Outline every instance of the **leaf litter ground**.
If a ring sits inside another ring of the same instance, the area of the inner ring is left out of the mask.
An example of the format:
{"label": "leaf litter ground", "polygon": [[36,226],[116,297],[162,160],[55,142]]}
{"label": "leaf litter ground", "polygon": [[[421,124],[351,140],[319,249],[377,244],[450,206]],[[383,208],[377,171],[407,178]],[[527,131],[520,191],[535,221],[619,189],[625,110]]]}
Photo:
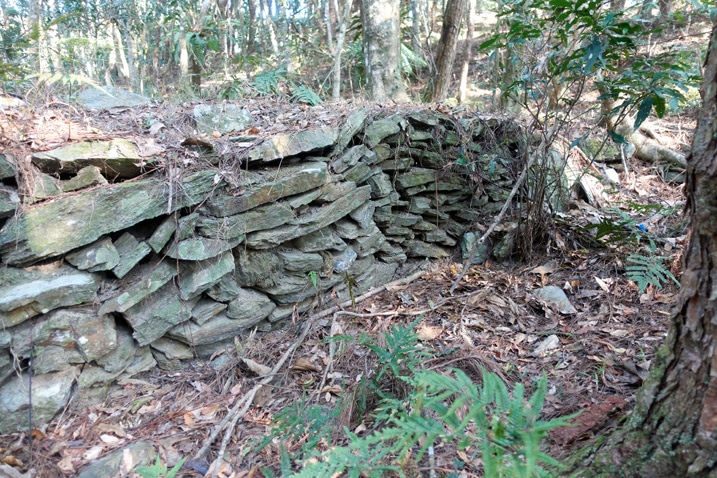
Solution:
{"label": "leaf litter ground", "polygon": [[[328,314],[296,317],[281,330],[238,337],[236,349],[186,364],[180,371],[157,370],[117,383],[103,403],[83,408],[73,403],[50,424],[29,434],[22,433],[0,436],[0,460],[22,476],[54,477],[75,475],[92,462],[139,440],[156,444],[162,461],[172,465],[182,458],[195,456],[227,412],[252,391],[253,397],[231,433],[218,477],[262,476],[259,469],[270,468],[278,473],[281,453],[277,442],[256,453],[254,444],[267,435],[276,413],[303,400],[332,407],[355,389],[359,380],[373,374],[376,364],[367,348],[355,342],[344,346],[332,345],[331,335],[358,337],[364,333],[378,341],[396,325],[417,321],[416,332],[423,346],[435,355],[424,367],[438,372],[458,367],[479,383],[482,369],[496,373],[510,385],[521,382],[530,390],[543,373],[548,377],[548,393],[542,416],[552,418],[582,410],[573,427],[556,430],[546,440],[547,451],[556,458],[564,457],[590,438],[609,429],[632,408],[635,393],[647,373],[655,353],[666,336],[671,311],[677,300],[677,288],[669,283],[661,291],[650,286],[643,294],[625,275],[625,247],[591,248],[590,234],[581,228],[596,224],[604,213],[578,200],[557,225],[546,253],[518,263],[489,263],[472,267],[452,295],[448,292],[462,265],[456,262],[437,263],[410,282],[383,288],[355,304]],[[679,207],[682,199],[681,187],[665,183],[653,166],[636,163],[611,194],[612,204],[658,204]],[[635,223],[647,224],[662,253],[673,258],[668,265],[679,278],[679,256],[685,241],[682,217],[645,212]],[[453,471],[456,456],[467,462],[462,476],[481,476],[480,465],[448,446],[436,450],[435,469]],[[563,288],[577,313],[563,314],[535,296],[536,290],[549,284]],[[177,476],[202,476],[216,457],[220,439],[213,439],[207,453],[187,465]],[[51,148],[70,139],[94,139],[91,127],[78,136],[70,129],[56,141],[34,130],[32,141]],[[349,406],[336,423],[360,434],[371,433],[371,419],[359,421]],[[291,346],[289,357],[266,386],[256,386]],[[110,123],[128,124],[110,115],[100,130],[117,132]],[[338,432],[335,443],[319,443],[324,448],[343,443]],[[187,136],[176,126],[177,142]],[[23,150],[28,145],[14,142],[13,146]],[[672,139],[684,145],[688,142],[673,135]],[[302,443],[287,444],[294,452]],[[46,131],[63,132],[62,127]]]}

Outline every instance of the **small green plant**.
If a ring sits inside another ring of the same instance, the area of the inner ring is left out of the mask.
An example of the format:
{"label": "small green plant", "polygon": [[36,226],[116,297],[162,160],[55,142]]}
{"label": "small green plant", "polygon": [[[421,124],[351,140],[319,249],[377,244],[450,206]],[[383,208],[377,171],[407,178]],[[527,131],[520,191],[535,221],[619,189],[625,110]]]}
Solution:
{"label": "small green plant", "polygon": [[355,306],[355,298],[354,289],[358,284],[355,278],[350,275],[348,271],[345,271],[343,283],[347,286],[352,306]]}
{"label": "small green plant", "polygon": [[144,478],[174,478],[177,474],[186,460],[186,457],[180,460],[172,469],[168,470],[167,465],[161,462],[159,456],[157,456],[156,461],[152,466],[141,466],[137,468],[136,472]]}
{"label": "small green plant", "polygon": [[643,293],[650,284],[659,289],[661,289],[665,283],[671,280],[679,287],[680,283],[674,275],[665,267],[664,263],[667,257],[652,254],[648,255],[636,254],[630,254],[626,259],[627,264],[625,267],[627,277],[637,284],[639,292]]}
{"label": "small green plant", "polygon": [[317,271],[308,271],[308,275],[314,288],[314,289],[318,291],[318,285],[319,275]]}
{"label": "small green plant", "polygon": [[[344,426],[343,433],[347,445],[333,447],[330,439],[341,431],[329,426],[343,412],[343,405],[327,412],[324,406],[306,406],[303,402],[291,407],[277,417],[276,428],[261,443],[262,448],[277,438],[281,439],[281,476],[308,477],[328,477],[342,475],[353,477],[408,476],[407,467],[421,463],[436,446],[452,446],[464,452],[475,462],[483,462],[485,477],[522,477],[549,476],[543,465],[559,466],[558,462],[540,450],[540,440],[552,429],[566,425],[571,416],[550,420],[541,420],[540,416],[547,389],[547,380],[545,376],[540,379],[532,396],[526,400],[524,386],[518,383],[511,392],[497,375],[483,371],[483,385],[479,386],[461,370],[451,369],[442,373],[424,369],[423,364],[431,355],[419,342],[414,329],[419,320],[407,326],[395,326],[379,341],[364,336],[358,341],[373,353],[377,362],[375,375],[361,382],[367,385],[365,392],[381,397],[373,411],[362,409],[373,416],[374,431],[364,436],[359,436]],[[301,450],[290,456],[287,445],[302,442]],[[390,386],[398,383],[403,385],[403,393],[394,393]],[[292,474],[291,463],[303,465],[299,471]],[[266,477],[275,475],[269,470],[264,470]],[[464,464],[457,461],[455,465],[458,471]]]}
{"label": "small green plant", "polygon": [[320,105],[323,101],[319,95],[310,88],[302,84],[292,84],[292,93],[291,98],[293,102],[304,103],[312,106]]}
{"label": "small green plant", "polygon": [[284,72],[280,69],[275,71],[270,71],[259,74],[255,78],[251,83],[251,86],[255,88],[260,96],[264,96],[281,95],[282,93],[279,81],[284,81]]}

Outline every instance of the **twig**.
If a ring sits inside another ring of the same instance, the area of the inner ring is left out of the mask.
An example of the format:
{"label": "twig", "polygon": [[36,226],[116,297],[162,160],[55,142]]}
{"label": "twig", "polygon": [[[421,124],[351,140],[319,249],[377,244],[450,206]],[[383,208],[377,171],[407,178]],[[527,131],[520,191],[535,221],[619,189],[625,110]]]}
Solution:
{"label": "twig", "polygon": [[[236,423],[247,411],[251,405],[256,394],[261,387],[270,383],[292,353],[305,339],[312,327],[313,321],[307,320],[305,327],[298,339],[287,349],[279,360],[265,378],[252,388],[247,394],[240,398],[237,402],[222,420],[214,429],[202,447],[195,455],[193,459],[198,460],[202,458],[207,452],[209,448],[225,425],[231,420],[231,426],[225,435],[220,452],[218,456],[221,457],[226,449],[227,435],[230,436]],[[214,478],[217,475],[213,473]]]}
{"label": "twig", "polygon": [[[305,326],[299,338],[288,348],[266,377],[262,380],[237,401],[220,423],[213,429],[210,435],[205,441],[201,449],[194,455],[193,459],[198,460],[203,458],[216,438],[229,422],[231,422],[225,433],[219,450],[218,457],[222,457],[238,420],[245,415],[252,403],[256,394],[261,387],[270,383],[292,353],[305,339],[316,320],[337,312],[346,313],[340,308],[351,306],[353,301],[348,300],[333,307],[308,317],[305,322]],[[354,299],[354,303],[360,302],[385,290],[409,283],[428,271],[422,269],[409,276],[372,289]],[[219,467],[215,466],[211,477],[215,478]]]}
{"label": "twig", "polygon": [[409,283],[437,267],[434,265],[430,265],[427,269],[421,269],[411,275],[371,289],[365,293],[359,296],[354,298],[353,303],[350,299],[311,316],[310,319],[317,319],[325,317],[334,313],[346,307],[352,306],[385,290],[389,291],[393,288]]}
{"label": "twig", "polygon": [[528,172],[535,161],[537,154],[532,154],[530,158],[517,180],[501,210],[491,225],[478,241],[475,242],[468,253],[463,265],[462,270],[452,285],[449,291],[452,294],[464,277],[473,261],[474,256],[478,249],[487,239],[497,226],[499,225],[511,204],[515,195],[525,180]]}

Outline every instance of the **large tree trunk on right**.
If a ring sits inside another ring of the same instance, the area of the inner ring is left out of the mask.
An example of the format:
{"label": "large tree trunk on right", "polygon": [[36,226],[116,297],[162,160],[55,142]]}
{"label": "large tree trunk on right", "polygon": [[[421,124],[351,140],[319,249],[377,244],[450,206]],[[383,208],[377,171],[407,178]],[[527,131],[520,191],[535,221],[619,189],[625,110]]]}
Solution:
{"label": "large tree trunk on right", "polygon": [[691,238],[686,251],[680,303],[666,343],[657,355],[648,378],[638,394],[635,409],[626,424],[614,432],[596,453],[588,458],[591,463],[583,476],[596,477],[712,477],[717,476],[717,220],[717,104],[717,27],[713,27],[702,89],[703,106],[699,116],[687,172],[686,192],[688,201],[687,211],[691,220]]}
{"label": "large tree trunk on right", "polygon": [[430,97],[430,101],[437,102],[445,100],[452,75],[456,53],[460,29],[463,18],[466,0],[447,0],[446,7],[443,18],[443,24],[436,64],[437,73]]}
{"label": "large tree trunk on right", "polygon": [[403,102],[406,98],[405,90],[401,76],[400,61],[400,23],[399,0],[362,0],[362,13],[364,52],[370,99],[374,101],[385,101],[389,99]]}

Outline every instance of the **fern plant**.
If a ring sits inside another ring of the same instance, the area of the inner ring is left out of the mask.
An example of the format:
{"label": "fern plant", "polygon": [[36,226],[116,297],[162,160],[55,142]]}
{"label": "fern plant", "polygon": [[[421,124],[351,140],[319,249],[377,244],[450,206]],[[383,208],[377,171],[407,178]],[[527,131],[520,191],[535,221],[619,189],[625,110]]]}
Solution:
{"label": "fern plant", "polygon": [[415,390],[400,409],[396,409],[388,425],[362,438],[345,429],[350,444],[343,447],[335,447],[323,455],[314,454],[301,471],[291,476],[300,477],[329,477],[344,473],[351,477],[365,476],[380,477],[389,472],[405,477],[404,468],[409,460],[418,463],[424,458],[429,448],[450,443],[474,458],[480,457],[483,464],[485,477],[533,477],[550,476],[543,465],[560,466],[558,462],[540,450],[540,440],[552,429],[566,425],[574,415],[551,420],[541,420],[540,415],[547,388],[547,379],[543,375],[534,394],[526,401],[524,387],[517,383],[512,394],[497,375],[484,371],[484,383],[480,388],[462,371],[453,369],[450,376],[427,370],[418,371],[409,381]]}
{"label": "fern plant", "polygon": [[257,75],[251,85],[256,89],[260,96],[280,95],[281,93],[279,82],[284,80],[283,70],[276,70],[274,71],[268,71]]}
{"label": "fern plant", "polygon": [[659,289],[661,289],[666,282],[672,281],[679,287],[680,283],[674,275],[665,267],[664,263],[667,258],[663,256],[652,254],[648,256],[640,254],[630,254],[625,260],[629,264],[625,266],[626,274],[628,278],[637,284],[639,292],[643,293],[650,284]]}
{"label": "fern plant", "polygon": [[[483,371],[483,385],[479,386],[461,370],[452,369],[443,373],[423,369],[422,364],[430,355],[419,343],[414,331],[415,323],[405,326],[395,326],[383,338],[384,345],[378,345],[376,340],[363,337],[358,341],[374,353],[377,363],[375,375],[366,384],[382,398],[373,413],[374,431],[366,436],[359,436],[344,426],[343,435],[347,443],[343,446],[331,446],[331,422],[341,413],[342,407],[327,411],[325,407],[298,404],[288,409],[277,418],[276,427],[262,442],[261,447],[280,437],[281,475],[307,478],[340,476],[359,477],[409,476],[434,447],[450,444],[463,452],[474,462],[482,461],[485,477],[528,477],[547,476],[544,465],[559,466],[558,462],[540,450],[540,440],[552,429],[566,425],[571,416],[550,420],[541,420],[540,416],[547,389],[547,380],[545,376],[539,381],[533,396],[526,400],[524,386],[518,383],[511,392],[497,375]],[[397,380],[404,384],[406,393],[401,397],[386,390],[386,383]],[[292,455],[289,451],[297,442],[302,442],[301,449]],[[291,463],[301,463],[301,469],[292,474]],[[264,470],[265,476],[275,476],[271,470]],[[328,445],[319,449],[322,442]]]}
{"label": "fern plant", "polygon": [[168,470],[167,465],[161,462],[159,456],[157,456],[156,461],[152,466],[139,466],[136,471],[142,478],[174,478],[177,474],[186,460],[186,457],[180,460],[173,468]]}
{"label": "fern plant", "polygon": [[322,103],[323,101],[319,95],[310,88],[302,84],[294,84],[292,81],[292,93],[291,98],[293,102],[303,103],[307,104],[311,106],[315,106]]}

